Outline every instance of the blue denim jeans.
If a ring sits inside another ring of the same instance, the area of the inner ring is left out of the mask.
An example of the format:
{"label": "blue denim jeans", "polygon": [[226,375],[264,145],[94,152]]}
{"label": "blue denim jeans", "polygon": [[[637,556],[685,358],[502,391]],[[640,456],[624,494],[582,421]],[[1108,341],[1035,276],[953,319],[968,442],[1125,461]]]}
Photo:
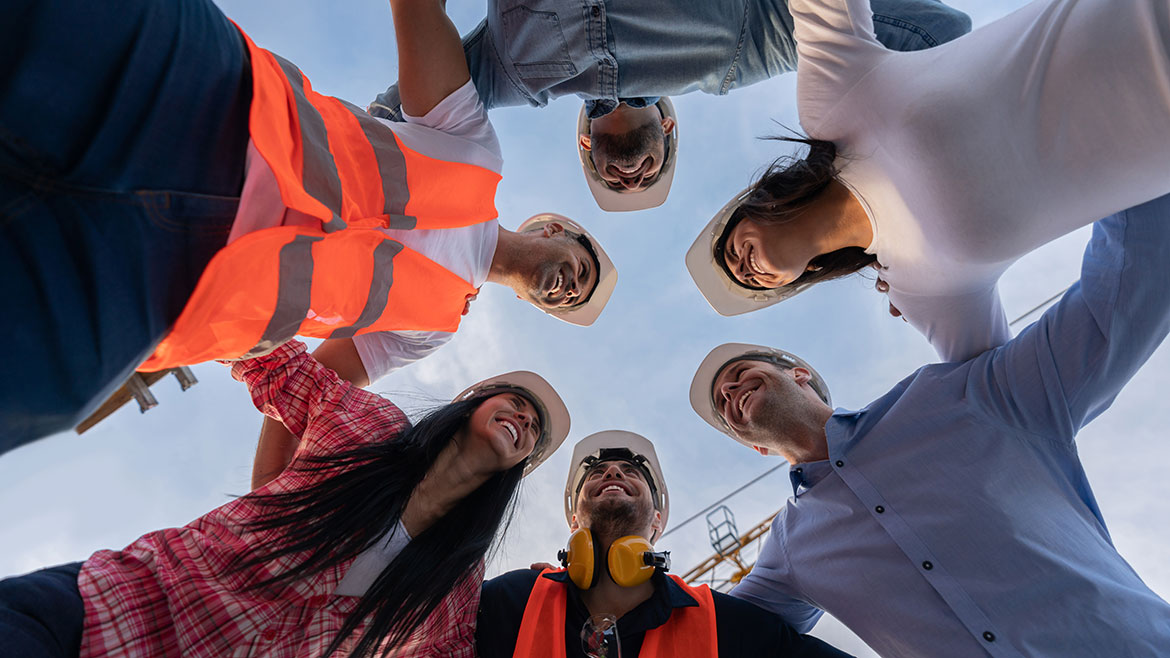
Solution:
{"label": "blue denim jeans", "polygon": [[10,318],[1,331],[6,375],[0,378],[0,453],[51,433],[70,429],[125,380],[161,339],[178,316],[210,257],[225,244],[242,189],[251,91],[250,67],[240,33],[209,0],[19,0],[7,3],[0,27],[0,285]]}
{"label": "blue denim jeans", "polygon": [[[613,106],[618,100],[654,96],[674,96],[696,91],[720,95],[795,69],[796,53],[792,18],[785,0],[488,0],[487,18],[462,40],[473,80],[485,107],[526,105],[542,106],[555,97],[571,94]],[[876,36],[888,48],[903,51],[921,50],[967,34],[972,25],[968,16],[935,0],[872,0]],[[370,112],[387,118],[400,118],[397,88],[393,86],[375,100]]]}
{"label": "blue denim jeans", "polygon": [[21,576],[0,580],[0,658],[75,658],[79,655],[84,621],[84,604],[78,588],[78,575],[83,563],[77,562],[45,569]]}

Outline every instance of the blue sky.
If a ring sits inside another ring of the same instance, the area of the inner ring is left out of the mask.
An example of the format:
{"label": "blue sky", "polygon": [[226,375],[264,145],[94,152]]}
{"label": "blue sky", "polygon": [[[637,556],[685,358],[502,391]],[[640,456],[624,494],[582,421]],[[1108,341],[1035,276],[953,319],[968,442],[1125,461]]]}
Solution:
{"label": "blue sky", "polygon": [[[510,108],[492,111],[506,163],[497,201],[502,224],[510,229],[535,212],[556,211],[579,220],[600,238],[621,272],[618,287],[604,315],[589,329],[564,324],[529,307],[498,286],[487,285],[454,341],[433,356],[375,383],[374,389],[408,409],[450,397],[472,382],[508,370],[529,369],[543,374],[558,388],[574,417],[569,444],[595,431],[617,428],[640,432],[656,442],[671,494],[673,519],[677,522],[775,464],[718,434],[691,412],[686,394],[694,369],[710,348],[727,340],[771,344],[793,351],[813,363],[829,382],[836,405],[859,409],[934,355],[916,332],[885,314],[885,299],[859,278],[828,284],[776,307],[737,318],[722,318],[708,307],[686,273],[682,256],[705,221],[783,148],[756,138],[780,130],[773,120],[795,127],[794,76],[788,75],[720,97],[694,94],[674,99],[680,118],[680,159],[671,197],[661,208],[630,214],[608,214],[597,209],[585,185],[574,150],[575,98],[560,98],[544,109]],[[194,368],[201,383],[183,394],[172,379],[154,387],[162,406],[142,416],[130,405],[82,437],[66,433],[0,456],[0,577],[86,557],[97,549],[122,547],[147,531],[184,524],[246,490],[261,417],[225,368],[212,364]],[[1080,434],[1079,450],[1118,549],[1157,593],[1170,596],[1170,563],[1165,530],[1170,513],[1165,391],[1170,387],[1170,350],[1163,346],[1106,413]],[[383,0],[326,3],[303,0],[220,0],[219,4],[255,41],[300,65],[317,89],[363,105],[397,77],[391,13]],[[491,569],[498,572],[553,558],[567,534],[560,503],[571,450],[563,449],[526,481],[516,519]],[[1001,285],[1012,318],[1075,280],[1088,231],[1080,231],[1034,253],[1011,268]],[[771,515],[791,492],[782,469],[728,502],[742,530]],[[712,552],[701,520],[666,538],[659,547],[673,551],[676,571],[682,572]],[[954,0],[981,25],[1024,3],[1004,0]],[[873,654],[832,620],[825,620],[814,633],[860,655]],[[484,4],[453,1],[448,8],[462,33],[483,16]]]}

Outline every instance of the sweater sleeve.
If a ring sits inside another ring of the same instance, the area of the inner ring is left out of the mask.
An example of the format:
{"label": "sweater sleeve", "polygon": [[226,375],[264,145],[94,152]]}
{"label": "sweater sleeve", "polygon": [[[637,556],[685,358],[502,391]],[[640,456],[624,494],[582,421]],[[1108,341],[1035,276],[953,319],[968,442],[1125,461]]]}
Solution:
{"label": "sweater sleeve", "polygon": [[961,295],[944,296],[910,295],[891,288],[889,295],[890,303],[899,310],[908,323],[924,335],[943,362],[959,362],[968,360],[988,350],[1004,344],[1011,339],[1012,335],[996,286],[988,290],[981,290]]}
{"label": "sweater sleeve", "polygon": [[[396,433],[406,426],[406,418],[397,407],[387,400],[345,382],[332,370],[320,364],[307,353],[304,343],[293,340],[264,356],[239,361],[232,364],[232,376],[247,386],[256,407],[264,414],[283,423],[293,434],[302,439],[298,454],[314,443],[318,434],[331,436],[330,441],[340,444],[369,440],[373,437]],[[317,430],[306,432],[313,423],[320,423]],[[341,427],[340,431],[327,431],[332,427]]]}
{"label": "sweater sleeve", "polygon": [[873,13],[868,0],[791,0],[789,6],[794,22],[794,36],[797,42],[798,64],[797,99],[801,124],[810,137],[831,140],[837,137],[824,121],[845,95],[876,66],[886,51],[874,34]]}

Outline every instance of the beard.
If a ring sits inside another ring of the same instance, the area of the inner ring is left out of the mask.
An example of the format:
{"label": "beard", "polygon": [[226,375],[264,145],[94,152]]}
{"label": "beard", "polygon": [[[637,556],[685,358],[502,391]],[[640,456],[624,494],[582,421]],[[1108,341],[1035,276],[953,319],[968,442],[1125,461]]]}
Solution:
{"label": "beard", "polygon": [[582,502],[580,513],[589,520],[589,529],[596,542],[608,543],[625,536],[636,535],[648,538],[654,511],[652,502],[646,498],[634,499],[605,499],[598,501],[594,499],[587,499]]}

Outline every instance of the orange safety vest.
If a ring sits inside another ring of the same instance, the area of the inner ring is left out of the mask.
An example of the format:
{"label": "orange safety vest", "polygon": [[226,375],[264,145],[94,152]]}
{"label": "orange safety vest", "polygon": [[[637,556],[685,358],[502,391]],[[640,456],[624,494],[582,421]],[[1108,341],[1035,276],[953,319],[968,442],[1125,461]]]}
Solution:
{"label": "orange safety vest", "polygon": [[[645,633],[639,656],[643,658],[718,658],[716,618],[712,594],[706,584],[696,588],[688,586],[680,577],[668,575],[699,603],[699,607],[674,608],[666,623]],[[566,658],[566,638],[565,633],[567,590],[568,584],[547,579],[543,575],[557,571],[545,570],[538,578],[526,604],[513,658]]]}
{"label": "orange safety vest", "polygon": [[260,355],[298,334],[322,338],[344,338],[373,331],[404,330],[456,331],[467,297],[475,289],[459,276],[387,236],[377,229],[440,229],[475,225],[497,217],[494,200],[499,174],[474,165],[438,160],[409,149],[390,129],[353,104],[313,92],[307,78],[291,63],[261,48],[243,34],[251,58],[253,91],[249,122],[251,141],[274,173],[285,206],[321,220],[321,227],[279,226],[246,234],[220,250],[210,261],[175,325],[139,370],[152,371],[220,358],[240,358]]}

